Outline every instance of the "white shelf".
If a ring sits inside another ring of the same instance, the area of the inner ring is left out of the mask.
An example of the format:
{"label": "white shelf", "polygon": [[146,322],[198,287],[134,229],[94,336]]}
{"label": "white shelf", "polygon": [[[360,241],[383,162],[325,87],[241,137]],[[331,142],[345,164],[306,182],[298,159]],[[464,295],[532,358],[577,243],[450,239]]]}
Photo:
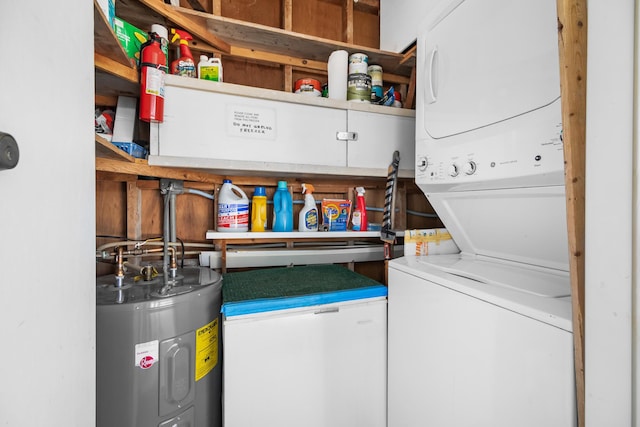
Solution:
{"label": "white shelf", "polygon": [[275,232],[271,231],[259,232],[221,232],[210,230],[206,234],[206,239],[219,240],[241,240],[264,239],[270,239],[280,241],[286,239],[307,239],[314,240],[343,238],[353,240],[360,238],[380,238],[380,231],[356,231],[302,232],[297,231],[287,232]]}

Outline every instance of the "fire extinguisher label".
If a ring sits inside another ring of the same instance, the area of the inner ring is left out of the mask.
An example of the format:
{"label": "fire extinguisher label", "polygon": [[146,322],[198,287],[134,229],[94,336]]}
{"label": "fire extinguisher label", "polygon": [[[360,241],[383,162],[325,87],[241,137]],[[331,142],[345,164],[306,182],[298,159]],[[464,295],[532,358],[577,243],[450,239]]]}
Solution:
{"label": "fire extinguisher label", "polygon": [[151,67],[147,67],[146,73],[145,90],[146,94],[158,96],[164,98],[164,90],[165,72],[161,70]]}
{"label": "fire extinguisher label", "polygon": [[150,342],[135,344],[135,353],[134,362],[135,366],[139,367],[143,369],[148,369],[152,367],[159,359],[159,340],[155,340]]}
{"label": "fire extinguisher label", "polygon": [[218,359],[218,331],[219,327],[218,322],[218,317],[211,322],[196,330],[196,352],[195,375],[195,382],[201,379],[205,376],[217,365]]}

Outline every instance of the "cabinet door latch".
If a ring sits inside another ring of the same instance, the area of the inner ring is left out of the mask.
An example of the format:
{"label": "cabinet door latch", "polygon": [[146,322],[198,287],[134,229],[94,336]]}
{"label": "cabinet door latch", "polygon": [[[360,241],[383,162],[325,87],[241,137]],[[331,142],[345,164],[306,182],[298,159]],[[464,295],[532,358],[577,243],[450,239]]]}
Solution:
{"label": "cabinet door latch", "polygon": [[344,131],[340,132],[336,132],[336,138],[337,140],[348,141],[357,141],[358,137],[358,133],[356,132],[347,132]]}

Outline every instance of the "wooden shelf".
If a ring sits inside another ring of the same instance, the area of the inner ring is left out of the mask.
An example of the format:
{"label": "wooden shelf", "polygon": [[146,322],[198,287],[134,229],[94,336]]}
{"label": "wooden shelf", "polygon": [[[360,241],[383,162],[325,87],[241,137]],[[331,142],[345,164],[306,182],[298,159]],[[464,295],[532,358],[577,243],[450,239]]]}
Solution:
{"label": "wooden shelf", "polygon": [[131,62],[99,5],[94,1],[94,61],[96,73],[96,93],[105,96],[116,96],[120,95],[137,96],[139,92],[137,67]]}
{"label": "wooden shelf", "polygon": [[208,29],[219,38],[227,42],[231,47],[230,54],[245,52],[240,49],[250,49],[255,56],[262,52],[268,52],[273,54],[296,58],[309,63],[301,63],[300,66],[311,65],[318,62],[322,63],[322,71],[326,71],[326,64],[332,51],[342,49],[352,53],[360,52],[368,55],[370,63],[374,63],[382,66],[385,74],[385,81],[391,75],[395,74],[399,76],[409,77],[415,62],[415,56],[407,58],[402,54],[394,53],[317,37],[271,27],[213,15],[181,7],[172,7],[175,12],[204,20]]}
{"label": "wooden shelf", "polygon": [[94,0],[94,49],[95,53],[101,56],[106,57],[126,67],[133,68],[131,63],[124,49],[115,34],[101,8],[98,4],[96,0]]}
{"label": "wooden shelf", "polygon": [[98,148],[96,148],[96,171],[100,172],[118,174],[144,176],[149,177],[174,179],[194,182],[211,183],[220,183],[224,177],[204,171],[186,168],[149,166],[147,160],[133,158],[126,153],[122,152],[127,156],[134,160],[133,161],[119,156],[98,155]]}
{"label": "wooden shelf", "polygon": [[313,36],[272,27],[219,16],[182,7],[176,7],[165,4],[158,0],[129,0],[119,3],[118,16],[141,28],[148,28],[154,22],[164,22],[168,25],[182,26],[193,34],[195,40],[190,43],[192,50],[213,53],[221,53],[226,56],[269,62],[326,74],[329,55],[335,50],[345,49],[350,53],[360,52],[368,55],[371,62],[383,66],[385,81],[396,84],[408,84],[415,64],[415,53],[405,55]]}

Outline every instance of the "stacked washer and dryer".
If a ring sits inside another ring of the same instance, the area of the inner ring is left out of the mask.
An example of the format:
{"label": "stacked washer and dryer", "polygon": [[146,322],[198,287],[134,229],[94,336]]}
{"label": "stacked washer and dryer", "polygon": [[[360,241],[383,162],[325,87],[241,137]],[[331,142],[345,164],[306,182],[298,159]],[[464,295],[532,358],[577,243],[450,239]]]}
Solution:
{"label": "stacked washer and dryer", "polygon": [[418,66],[416,122],[416,180],[461,250],[460,254],[397,258],[389,263],[388,317],[388,427],[419,426],[573,426],[577,424],[574,371],[571,301],[568,259],[556,9],[556,0],[454,0],[442,3],[430,13],[418,41]]}

